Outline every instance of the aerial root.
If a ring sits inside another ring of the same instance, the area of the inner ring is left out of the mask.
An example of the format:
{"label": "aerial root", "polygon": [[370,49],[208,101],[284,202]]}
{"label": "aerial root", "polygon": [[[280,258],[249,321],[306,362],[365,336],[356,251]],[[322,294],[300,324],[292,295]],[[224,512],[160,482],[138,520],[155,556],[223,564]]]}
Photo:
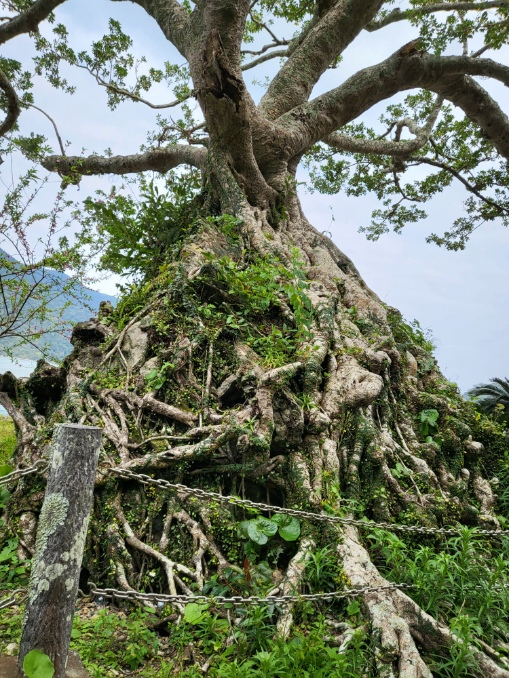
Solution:
{"label": "aerial root", "polygon": [[177,595],[176,582],[179,583],[185,594],[190,595],[191,591],[188,586],[183,583],[181,579],[177,576],[177,572],[195,581],[198,581],[197,573],[181,563],[177,563],[154,548],[140,540],[135,534],[131,526],[125,516],[120,505],[120,498],[117,496],[114,503],[116,517],[123,530],[127,544],[141,552],[155,559],[161,564],[166,576],[169,590],[171,595]]}

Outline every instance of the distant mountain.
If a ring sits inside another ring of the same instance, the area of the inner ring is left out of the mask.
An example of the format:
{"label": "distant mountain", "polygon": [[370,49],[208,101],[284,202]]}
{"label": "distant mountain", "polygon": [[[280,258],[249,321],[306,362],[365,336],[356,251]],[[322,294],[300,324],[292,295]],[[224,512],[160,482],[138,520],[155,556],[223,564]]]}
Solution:
{"label": "distant mountain", "polygon": [[[59,316],[59,311],[68,303],[61,316],[62,324],[65,326],[89,319],[98,309],[101,301],[110,301],[114,306],[116,302],[116,297],[108,295],[80,286],[74,289],[73,296],[62,294],[47,304],[48,310],[54,313],[55,317]],[[45,346],[48,354],[57,359],[63,359],[72,349],[69,338],[57,332],[51,332],[34,341],[35,347],[30,344],[19,345],[19,338],[0,338],[0,354],[5,354],[9,347],[14,353],[15,357],[37,360],[41,357],[41,353],[36,347]],[[52,270],[46,273],[45,283],[50,281],[56,292],[70,282],[70,277],[63,273]],[[7,258],[11,261],[16,261],[0,248],[0,258]],[[26,306],[27,310],[34,306],[34,302],[29,301]],[[0,274],[5,274],[5,270],[0,267]],[[34,278],[29,281],[33,283]]]}

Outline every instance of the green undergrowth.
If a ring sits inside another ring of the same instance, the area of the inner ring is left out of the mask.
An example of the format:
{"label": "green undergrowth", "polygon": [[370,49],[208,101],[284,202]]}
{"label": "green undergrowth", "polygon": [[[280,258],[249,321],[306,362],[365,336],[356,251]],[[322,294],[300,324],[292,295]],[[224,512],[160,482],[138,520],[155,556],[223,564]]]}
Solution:
{"label": "green undergrowth", "polygon": [[[214,678],[292,678],[296,676],[320,678],[353,678],[376,675],[372,670],[373,653],[362,627],[354,631],[347,647],[341,650],[327,642],[331,630],[320,615],[313,615],[313,621],[301,621],[294,628],[289,639],[276,638],[273,609],[257,606],[235,615],[203,605],[187,604],[180,623],[169,622],[163,635],[154,629],[165,615],[174,614],[170,608],[160,610],[132,607],[116,610],[97,607],[91,616],[75,615],[70,648],[78,652],[92,678],[113,678],[120,675],[132,675],[147,678],[169,678],[173,676],[197,677],[203,675],[200,667],[210,660],[208,675]],[[10,643],[19,643],[21,631],[22,613],[17,609],[0,611],[0,653],[4,652]],[[354,603],[351,607],[357,618],[359,606]]]}
{"label": "green undergrowth", "polygon": [[476,534],[474,529],[462,527],[458,535],[447,539],[417,538],[411,535],[404,539],[392,533],[380,530],[370,530],[366,538],[373,561],[388,580],[415,586],[406,593],[415,600],[424,611],[453,630],[459,640],[448,657],[436,656],[429,658],[439,676],[468,676],[470,668],[475,664],[472,651],[468,651],[468,645],[476,648],[481,640],[493,647],[499,646],[500,653],[508,657],[507,639],[509,635],[509,536],[489,541]]}
{"label": "green undergrowth", "polygon": [[10,459],[16,448],[16,438],[14,426],[12,419],[8,416],[0,415],[0,465],[6,464]]}
{"label": "green undergrowth", "polygon": [[[260,364],[267,369],[279,367],[303,357],[305,344],[311,337],[313,311],[307,292],[309,286],[297,250],[293,251],[290,265],[285,265],[275,257],[254,255],[238,250],[236,257],[204,255],[205,262],[199,275],[190,281],[178,261],[163,266],[156,278],[127,290],[107,322],[121,329],[141,310],[152,305],[153,309],[143,323],[150,340],[148,356],[158,358],[158,365],[145,376],[147,390],[158,390],[158,398],[195,412],[204,408],[203,393],[192,383],[184,385],[176,377],[183,359],[182,338],[192,336],[194,347],[190,357],[192,373],[201,384],[207,371],[209,346],[213,345],[214,360],[213,389],[236,370],[236,356],[231,345],[241,341],[253,350]],[[211,218],[202,226],[215,234],[221,234],[231,238],[235,231],[231,217]],[[113,369],[95,376],[99,385],[109,388],[122,388],[124,384],[120,375]],[[292,313],[282,313],[283,305]]]}

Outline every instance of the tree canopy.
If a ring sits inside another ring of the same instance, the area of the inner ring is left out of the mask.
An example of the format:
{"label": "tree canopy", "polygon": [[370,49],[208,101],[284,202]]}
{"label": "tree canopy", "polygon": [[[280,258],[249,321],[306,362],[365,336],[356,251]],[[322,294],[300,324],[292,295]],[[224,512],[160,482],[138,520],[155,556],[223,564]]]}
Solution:
{"label": "tree canopy", "polygon": [[[463,248],[475,228],[494,219],[506,225],[508,213],[507,174],[509,120],[491,92],[490,82],[509,83],[509,69],[501,60],[508,37],[507,0],[435,2],[412,0],[396,7],[392,1],[373,0],[278,2],[267,0],[236,2],[214,0],[193,3],[174,0],[135,0],[135,4],[150,15],[179,54],[179,61],[150,64],[134,57],[132,40],[115,18],[109,20],[108,33],[94,41],[88,50],[76,50],[66,26],[58,21],[58,8],[66,0],[4,0],[0,37],[2,44],[24,33],[32,34],[37,52],[34,65],[3,57],[1,61],[2,154],[18,151],[64,177],[64,183],[78,182],[82,176],[152,171],[165,173],[182,166],[213,173],[220,180],[222,161],[231,168],[252,205],[272,208],[286,191],[299,163],[307,163],[314,188],[327,194],[342,191],[355,196],[373,192],[380,202],[365,233],[374,240],[391,228],[397,231],[425,216],[426,203],[454,182],[466,189],[463,214],[443,233],[431,233],[427,239],[451,249]],[[147,141],[141,150],[126,156],[116,155],[114,147],[108,155],[68,156],[53,117],[59,153],[52,155],[48,139],[35,131],[26,137],[18,132],[18,122],[25,109],[38,106],[34,75],[42,75],[54,86],[70,94],[76,91],[68,65],[87,71],[106,92],[108,105],[113,109],[126,99],[160,110],[157,129],[147,130]],[[383,39],[385,29],[396,24],[412,28],[416,38],[405,44],[385,46],[387,57],[342,79],[343,59],[348,60],[348,48],[363,31]],[[171,95],[165,101],[151,100],[151,88],[164,83]],[[333,68],[336,86],[322,92],[325,75]],[[376,124],[364,114],[385,107]],[[257,85],[248,89],[250,75],[255,74]]]}

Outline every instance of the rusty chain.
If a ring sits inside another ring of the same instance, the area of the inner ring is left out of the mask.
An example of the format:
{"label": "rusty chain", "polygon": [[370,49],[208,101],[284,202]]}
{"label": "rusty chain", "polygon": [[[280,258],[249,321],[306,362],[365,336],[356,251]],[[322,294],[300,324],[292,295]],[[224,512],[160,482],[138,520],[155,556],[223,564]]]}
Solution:
{"label": "rusty chain", "polygon": [[145,593],[132,590],[119,590],[111,588],[98,589],[93,582],[89,582],[90,594],[94,599],[98,597],[125,600],[136,600],[141,602],[164,603],[168,604],[207,603],[222,605],[230,604],[236,607],[244,605],[275,604],[282,605],[302,601],[334,600],[357,596],[382,590],[387,590],[415,588],[412,584],[391,584],[373,587],[364,587],[327,593],[309,594],[299,594],[276,596],[251,596],[247,597],[235,596],[231,597],[221,596],[189,595],[172,595],[152,593]]}
{"label": "rusty chain", "polygon": [[[16,604],[21,604],[26,597],[26,589],[18,589],[11,591],[4,591],[0,592],[1,593],[9,593],[8,597],[0,601],[0,610]],[[23,593],[23,598],[18,601],[16,597]]]}
{"label": "rusty chain", "polygon": [[[377,528],[392,531],[451,536],[458,535],[460,531],[454,528],[436,528],[397,524],[350,518],[275,506],[236,497],[203,490],[199,488],[190,488],[181,484],[174,484],[162,479],[156,479],[144,474],[139,474],[124,468],[113,467],[108,469],[109,473],[126,480],[136,480],[143,484],[155,486],[161,489],[205,499],[212,499],[218,502],[261,511],[269,511],[275,514],[281,514],[308,520],[348,525],[364,528]],[[493,530],[475,529],[475,535],[492,536],[497,536],[509,535],[509,530]]]}
{"label": "rusty chain", "polygon": [[43,473],[46,471],[48,464],[47,460],[39,459],[30,467],[17,469],[6,475],[0,477],[0,486],[17,480],[20,478],[33,473]]}

